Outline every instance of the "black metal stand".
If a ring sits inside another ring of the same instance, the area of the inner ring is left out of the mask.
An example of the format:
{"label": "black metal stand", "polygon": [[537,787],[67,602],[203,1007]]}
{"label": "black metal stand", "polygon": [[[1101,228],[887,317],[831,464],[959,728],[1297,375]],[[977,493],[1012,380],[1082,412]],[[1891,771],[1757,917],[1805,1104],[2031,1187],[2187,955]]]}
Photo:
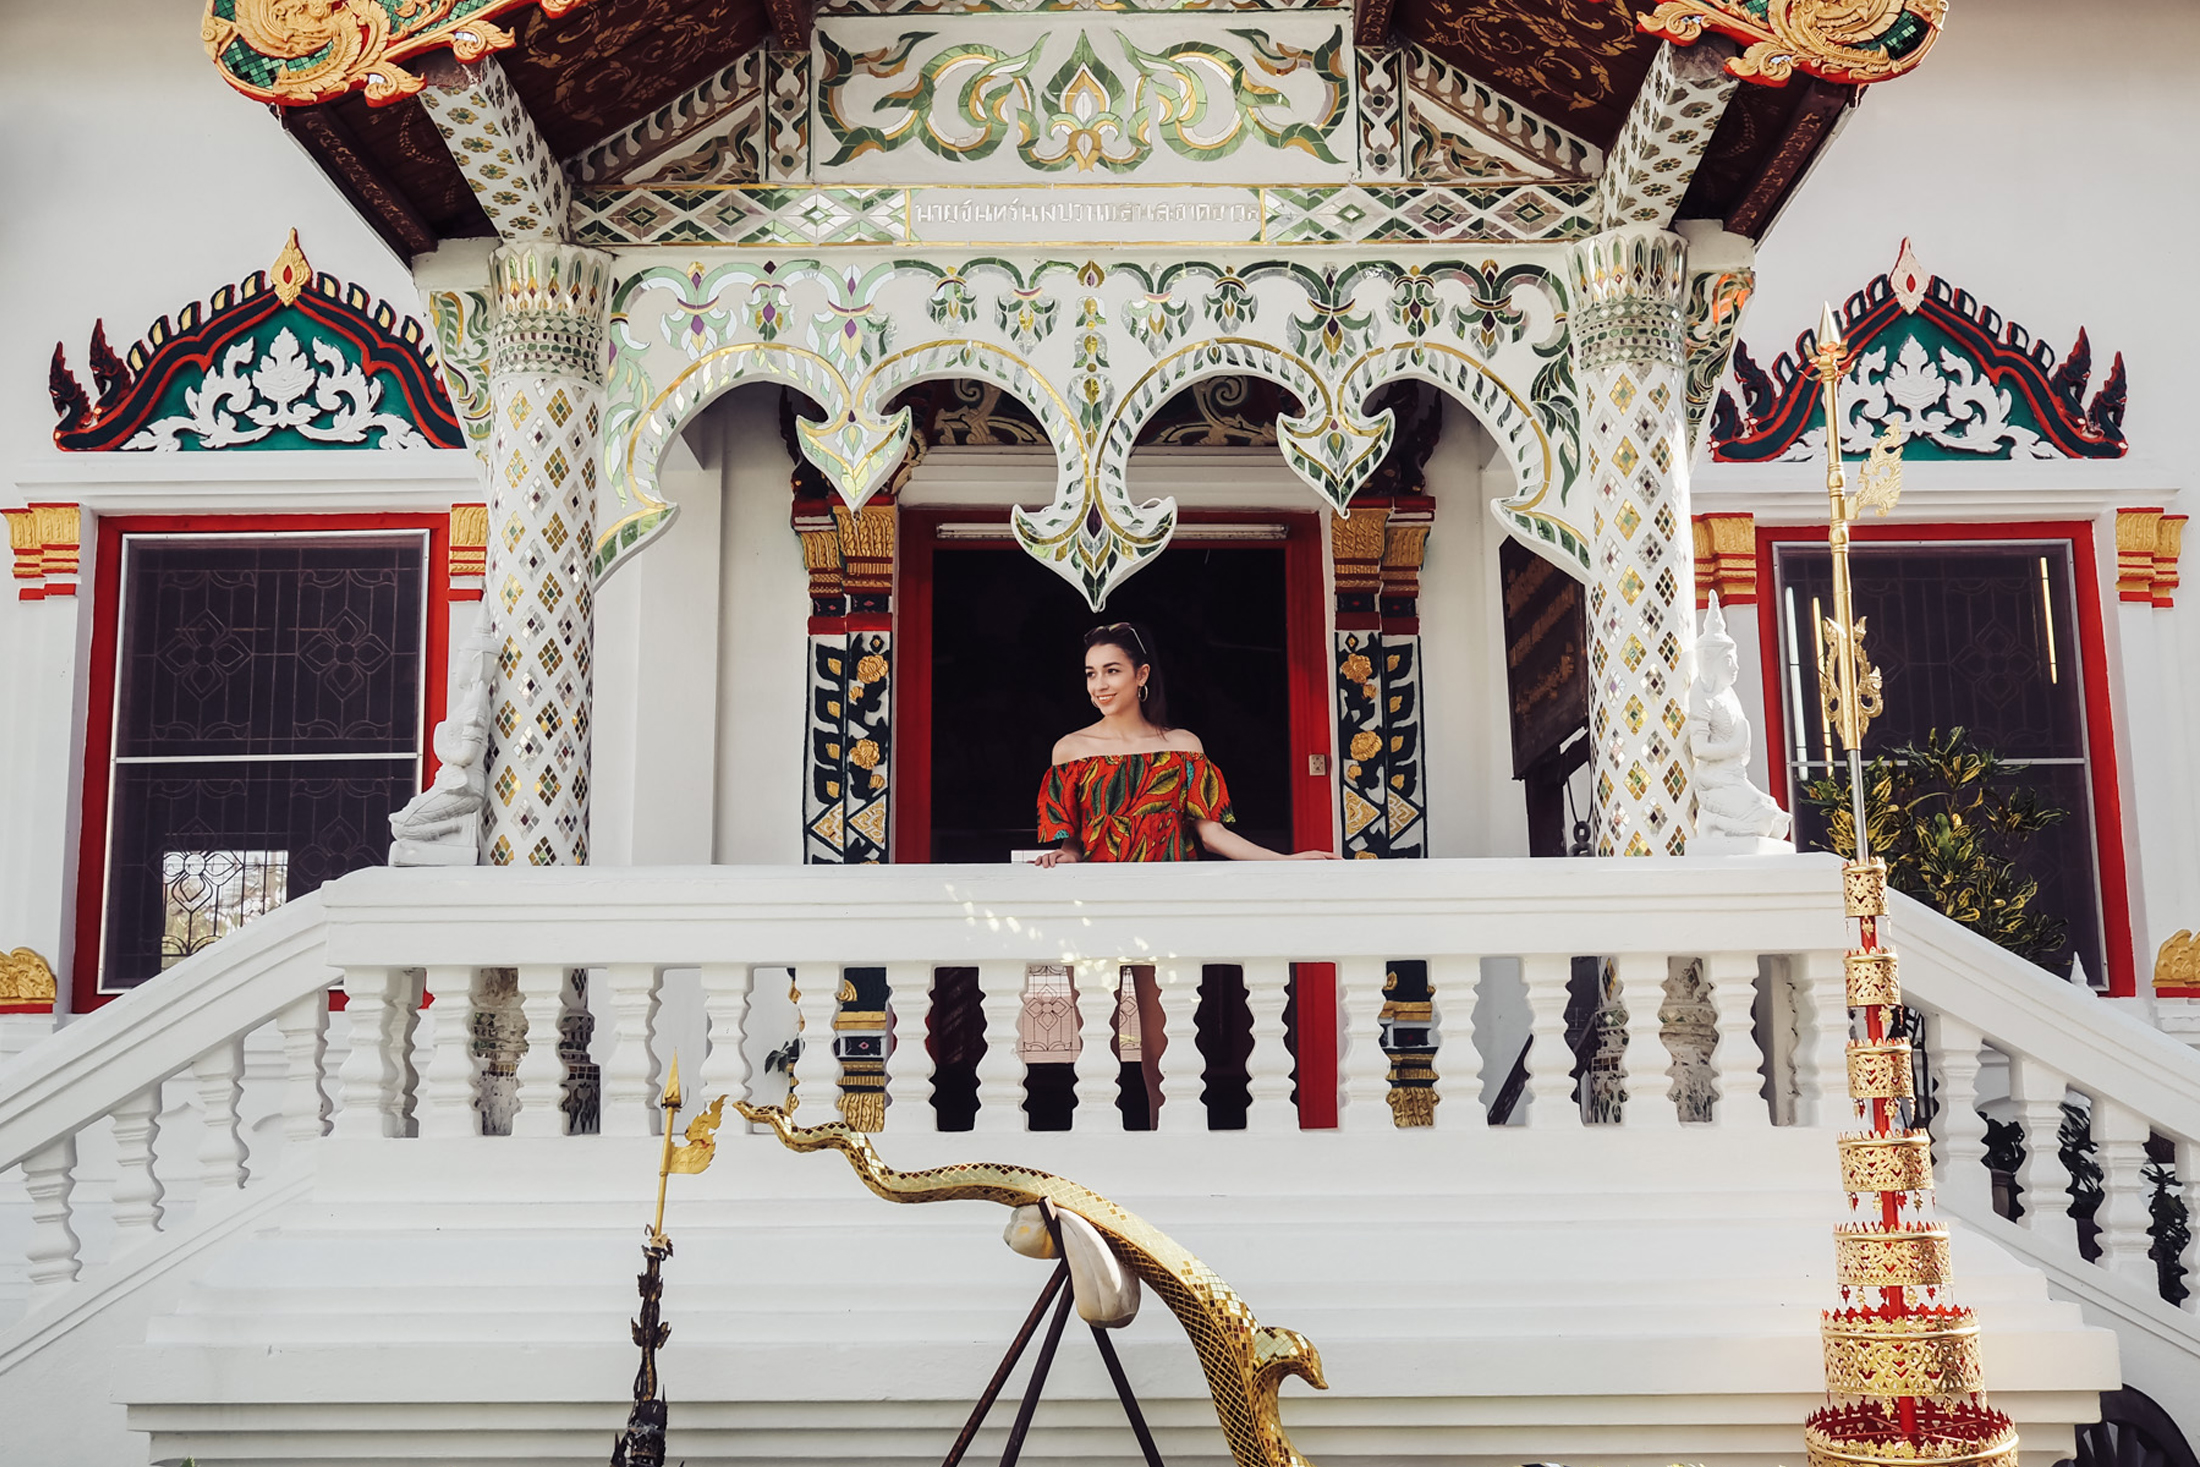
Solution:
{"label": "black metal stand", "polygon": [[[999,1467],[1016,1467],[1073,1302],[1066,1261],[1056,1266],[944,1460],[941,1467],[958,1467],[1052,1302],[1055,1309],[1001,1455]],[[1089,1327],[1148,1467],[1165,1467],[1107,1331],[1096,1325]],[[1062,1252],[1060,1233],[1049,1207],[1048,1220],[1058,1254]]]}
{"label": "black metal stand", "polygon": [[674,1252],[668,1238],[654,1238],[644,1245],[645,1271],[637,1277],[642,1310],[632,1325],[632,1337],[643,1353],[633,1388],[634,1402],[625,1431],[616,1440],[608,1467],[662,1467],[665,1460],[668,1405],[660,1396],[655,1353],[669,1339],[670,1327],[660,1322],[661,1263]]}

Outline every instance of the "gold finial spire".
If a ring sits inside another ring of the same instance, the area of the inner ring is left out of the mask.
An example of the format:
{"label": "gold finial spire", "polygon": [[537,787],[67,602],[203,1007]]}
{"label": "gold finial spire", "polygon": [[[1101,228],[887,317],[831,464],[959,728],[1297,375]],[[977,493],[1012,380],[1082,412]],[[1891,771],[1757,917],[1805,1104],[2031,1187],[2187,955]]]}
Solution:
{"label": "gold finial spire", "polygon": [[289,231],[288,239],[267,273],[268,284],[285,306],[293,305],[312,280],[314,271],[300,248],[297,232],[295,228]]}

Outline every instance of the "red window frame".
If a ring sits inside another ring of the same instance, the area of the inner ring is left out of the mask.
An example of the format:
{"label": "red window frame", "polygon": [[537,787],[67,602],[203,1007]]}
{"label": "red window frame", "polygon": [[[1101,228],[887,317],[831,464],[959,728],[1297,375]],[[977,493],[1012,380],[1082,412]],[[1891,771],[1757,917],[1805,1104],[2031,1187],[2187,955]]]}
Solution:
{"label": "red window frame", "polygon": [[[1180,511],[1182,525],[1274,525],[1284,527],[1287,702],[1294,775],[1291,822],[1296,848],[1334,848],[1334,795],[1331,776],[1306,774],[1310,756],[1325,755],[1325,767],[1335,769],[1333,724],[1329,720],[1331,663],[1326,627],[1322,516],[1311,511]],[[892,780],[895,802],[890,854],[895,863],[927,863],[931,857],[932,596],[937,526],[944,522],[1009,524],[1007,509],[901,508],[898,531],[899,581],[895,596],[895,659],[898,681]]]}
{"label": "red window frame", "polygon": [[438,768],[428,737],[446,714],[451,601],[478,597],[478,592],[452,592],[449,574],[450,524],[446,514],[102,516],[98,517],[83,761],[79,772],[81,823],[76,880],[75,939],[71,970],[73,1012],[87,1013],[123,995],[98,992],[98,975],[103,923],[114,710],[118,672],[121,544],[125,534],[263,535],[371,531],[428,533],[428,567],[420,740],[423,789]]}
{"label": "red window frame", "polygon": [[[1981,523],[1859,524],[1850,529],[1858,542],[1979,542],[2062,539],[2071,545],[2097,861],[2110,997],[2130,997],[2137,992],[2119,777],[2093,525],[2085,520]],[[1760,648],[1767,733],[1761,747],[1776,752],[1786,748],[1778,612],[1772,548],[1782,542],[1824,543],[1828,529],[1822,525],[1759,526],[1756,539]],[[1770,793],[1785,807],[1791,808],[1785,756],[1766,759]]]}

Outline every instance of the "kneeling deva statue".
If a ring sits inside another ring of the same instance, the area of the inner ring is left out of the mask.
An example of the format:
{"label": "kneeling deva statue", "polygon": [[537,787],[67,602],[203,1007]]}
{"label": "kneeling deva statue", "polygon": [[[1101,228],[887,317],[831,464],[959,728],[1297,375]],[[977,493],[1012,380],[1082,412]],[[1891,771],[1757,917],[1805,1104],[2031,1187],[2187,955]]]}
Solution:
{"label": "kneeling deva statue", "polygon": [[1698,674],[1690,690],[1685,734],[1693,759],[1697,811],[1695,833],[1687,847],[1688,854],[1732,854],[1792,852],[1791,818],[1771,797],[1751,783],[1748,770],[1752,739],[1751,725],[1733,688],[1739,671],[1738,649],[1726,630],[1724,615],[1713,593],[1697,648]]}

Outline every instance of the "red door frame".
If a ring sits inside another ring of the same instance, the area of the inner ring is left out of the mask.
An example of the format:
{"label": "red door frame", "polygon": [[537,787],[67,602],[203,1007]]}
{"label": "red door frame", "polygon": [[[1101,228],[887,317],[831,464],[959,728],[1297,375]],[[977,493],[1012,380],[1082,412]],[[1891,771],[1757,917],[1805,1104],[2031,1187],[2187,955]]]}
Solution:
{"label": "red door frame", "polygon": [[[1331,660],[1326,633],[1322,517],[1313,512],[1193,510],[1179,513],[1181,525],[1276,525],[1284,527],[1287,691],[1293,770],[1291,824],[1297,848],[1333,848],[1334,832],[1330,778],[1307,773],[1311,755],[1333,755],[1333,728],[1329,720]],[[895,649],[897,707],[894,723],[892,788],[895,802],[890,859],[898,863],[931,861],[932,600],[937,527],[945,522],[1007,525],[1007,509],[905,508],[900,509]]]}
{"label": "red door frame", "polygon": [[[2070,544],[2094,816],[2094,833],[2110,997],[2129,997],[2137,993],[2119,779],[2093,526],[2085,521],[1855,525],[1850,532],[1857,542],[1941,542],[2066,541]],[[1826,526],[1760,526],[1757,533],[1758,612],[1768,749],[1780,754],[1767,760],[1771,794],[1789,808],[1784,730],[1785,704],[1773,546],[1785,542],[1825,543]]]}
{"label": "red door frame", "polygon": [[428,532],[421,741],[423,788],[438,768],[428,736],[446,714],[451,600],[478,598],[478,592],[452,592],[449,575],[449,514],[441,514],[102,516],[98,518],[87,692],[85,746],[80,778],[82,816],[76,877],[75,942],[71,967],[73,1012],[87,1013],[122,995],[98,991],[99,954],[102,941],[115,696],[118,674],[121,541],[128,534],[250,535],[374,531]]}

